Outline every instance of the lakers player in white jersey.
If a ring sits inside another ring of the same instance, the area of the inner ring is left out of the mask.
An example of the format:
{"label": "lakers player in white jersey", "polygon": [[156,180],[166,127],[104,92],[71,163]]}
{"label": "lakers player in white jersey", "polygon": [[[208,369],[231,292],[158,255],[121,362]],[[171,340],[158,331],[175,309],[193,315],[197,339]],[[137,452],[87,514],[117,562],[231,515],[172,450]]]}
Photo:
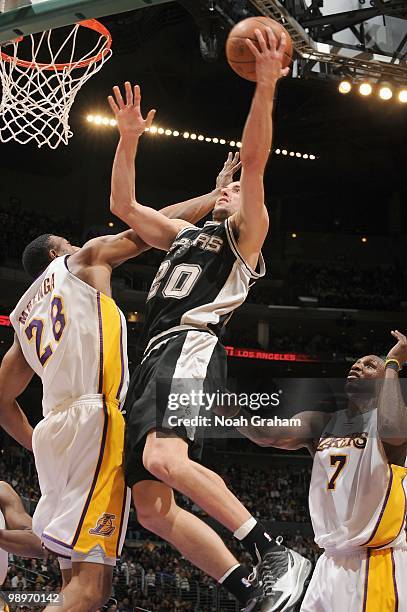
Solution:
{"label": "lakers player in white jersey", "polygon": [[[397,330],[392,332],[397,341],[385,360],[373,355],[362,357],[352,366],[344,388],[349,400],[348,407],[329,416],[321,412],[297,412],[296,417],[302,420],[301,432],[294,437],[292,429],[259,427],[239,428],[247,437],[264,446],[274,446],[290,450],[307,446],[314,458],[309,497],[310,512],[316,542],[324,551],[317,564],[301,608],[301,612],[407,612],[407,562],[406,515],[407,472],[406,463],[407,441],[407,411],[398,380],[398,373],[407,359],[407,338]],[[230,416],[237,416],[241,410],[232,415],[225,407],[217,411]]]}
{"label": "lakers player in white jersey", "polygon": [[[88,611],[101,606],[110,597],[112,572],[124,541],[129,503],[129,498],[122,471],[124,424],[121,408],[128,385],[126,321],[110,294],[112,268],[148,249],[133,230],[116,235],[95,238],[80,248],[72,246],[65,238],[49,235],[42,236],[30,243],[23,254],[24,267],[35,279],[10,316],[15,332],[14,344],[4,358],[0,370],[0,424],[18,441],[34,453],[42,496],[33,517],[33,530],[41,539],[45,547],[59,556],[65,584],[63,610]],[[238,161],[229,157],[219,177],[217,189],[204,196],[165,208],[164,214],[196,221],[212,209],[224,183],[229,184]],[[35,373],[43,380],[43,418],[33,431],[16,400]]]}

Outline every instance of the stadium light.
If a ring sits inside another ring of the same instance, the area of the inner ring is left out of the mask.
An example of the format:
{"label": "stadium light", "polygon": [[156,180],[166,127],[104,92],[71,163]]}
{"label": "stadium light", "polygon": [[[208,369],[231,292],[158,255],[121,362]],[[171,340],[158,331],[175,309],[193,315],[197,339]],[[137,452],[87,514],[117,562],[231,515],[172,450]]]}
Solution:
{"label": "stadium light", "polygon": [[407,103],[407,89],[401,89],[398,94],[398,100],[402,103]]}
{"label": "stadium light", "polygon": [[364,82],[359,85],[359,92],[362,96],[366,96],[364,97],[371,95],[372,91],[372,86],[371,84],[367,82]]}
{"label": "stadium light", "polygon": [[349,81],[345,80],[340,82],[338,89],[341,94],[347,94],[351,91],[352,87],[352,85]]}
{"label": "stadium light", "polygon": [[[158,126],[154,124],[144,130],[147,133],[160,136],[172,136],[176,137],[181,136],[186,140],[188,140],[224,145],[239,149],[242,145],[241,141],[231,140],[219,137],[211,137],[193,132],[191,133],[187,131],[182,132]],[[85,121],[98,127],[113,127],[117,126],[117,122],[115,118],[94,114],[89,114],[85,116]],[[282,155],[300,159],[317,159],[314,155],[277,148],[272,152],[278,155]]]}
{"label": "stadium light", "polygon": [[382,83],[380,84],[379,93],[379,97],[384,100],[390,100],[393,96],[393,92],[389,83]]}

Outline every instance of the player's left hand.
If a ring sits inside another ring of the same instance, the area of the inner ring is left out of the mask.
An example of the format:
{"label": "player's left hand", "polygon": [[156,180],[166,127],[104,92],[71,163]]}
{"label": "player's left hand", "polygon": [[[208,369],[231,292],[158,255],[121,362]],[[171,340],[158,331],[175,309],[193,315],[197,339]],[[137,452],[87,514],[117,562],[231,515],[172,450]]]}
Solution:
{"label": "player's left hand", "polygon": [[125,82],[125,100],[123,99],[119,86],[113,87],[114,97],[109,95],[108,101],[116,119],[118,128],[121,136],[130,136],[139,137],[146,129],[150,127],[153,121],[156,111],[153,109],[148,112],[146,119],[143,118],[140,107],[141,99],[140,87],[136,84],[133,88],[129,82]]}
{"label": "player's left hand", "polygon": [[237,152],[233,155],[230,151],[226,160],[223,167],[219,173],[216,180],[216,189],[226,187],[233,181],[233,177],[236,172],[241,168],[241,162],[239,159],[239,152]]}
{"label": "player's left hand", "polygon": [[401,368],[407,360],[407,337],[397,330],[391,331],[391,333],[394,338],[396,338],[397,342],[393,348],[389,352],[386,359],[396,359],[399,363]]}

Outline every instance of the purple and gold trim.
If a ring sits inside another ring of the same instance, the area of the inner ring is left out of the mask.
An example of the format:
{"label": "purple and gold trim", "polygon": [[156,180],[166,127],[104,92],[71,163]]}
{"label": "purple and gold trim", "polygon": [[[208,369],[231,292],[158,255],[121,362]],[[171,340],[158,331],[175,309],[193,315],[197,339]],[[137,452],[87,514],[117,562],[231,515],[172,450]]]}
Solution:
{"label": "purple and gold trim", "polygon": [[117,540],[116,553],[116,558],[119,558],[120,555],[119,550],[120,545],[121,541],[123,527],[124,517],[126,509],[127,503],[127,488],[126,483],[124,483],[123,502],[121,514],[120,519],[119,532]]}
{"label": "purple and gold trim", "polygon": [[392,572],[393,578],[394,591],[395,599],[395,612],[398,612],[399,608],[399,598],[397,585],[396,572],[395,562],[394,555],[394,551],[395,550],[391,549]]}
{"label": "purple and gold trim", "polygon": [[92,484],[80,519],[73,539],[71,544],[71,548],[74,548],[75,544],[76,544],[79,537],[86,514],[89,507],[99,474],[103,458],[105,447],[107,434],[108,424],[108,412],[104,397],[103,400],[104,423],[102,436],[99,455]]}
{"label": "purple and gold trim", "polygon": [[366,568],[365,578],[364,591],[363,608],[362,612],[366,612],[367,603],[368,583],[369,575],[370,563],[370,559],[372,552],[369,548],[367,551]]}
{"label": "purple and gold trim", "polygon": [[386,493],[380,513],[378,519],[371,535],[369,539],[364,543],[360,546],[368,546],[375,536],[377,532],[379,527],[385,510],[389,499],[392,486],[393,482],[393,472],[391,468],[390,463],[389,465],[390,475],[389,482]]}
{"label": "purple and gold trim", "polygon": [[101,297],[100,296],[100,292],[97,292],[97,307],[98,315],[99,335],[100,343],[99,341],[100,349],[99,375],[98,392],[100,395],[103,391],[103,369],[104,365],[103,360],[103,331],[102,320],[101,305],[100,301]]}
{"label": "purple and gold trim", "polygon": [[123,344],[123,327],[122,320],[119,308],[118,310],[120,323],[120,350],[121,370],[121,374],[120,381],[116,397],[116,398],[120,403],[120,398],[124,380],[124,365]]}

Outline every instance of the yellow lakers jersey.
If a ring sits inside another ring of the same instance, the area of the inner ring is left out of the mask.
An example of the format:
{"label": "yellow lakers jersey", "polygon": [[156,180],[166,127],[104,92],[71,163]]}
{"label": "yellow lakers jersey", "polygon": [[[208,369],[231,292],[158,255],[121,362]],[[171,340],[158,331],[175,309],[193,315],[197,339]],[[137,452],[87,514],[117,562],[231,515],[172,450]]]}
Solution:
{"label": "yellow lakers jersey", "polygon": [[406,496],[407,468],[389,464],[382,444],[377,431],[377,410],[362,413],[350,415],[346,410],[336,413],[326,427],[318,445],[314,460],[309,495],[310,512],[317,545],[329,551],[344,552],[365,547],[371,548],[398,547],[407,548],[405,528],[406,522]]}
{"label": "yellow lakers jersey", "polygon": [[25,293],[10,316],[11,321],[28,364],[43,381],[43,416],[56,407],[88,394],[103,394],[109,401],[116,400],[120,406],[125,397],[128,385],[127,340],[126,321],[114,300],[81,280],[69,271],[69,256],[56,258]]}

